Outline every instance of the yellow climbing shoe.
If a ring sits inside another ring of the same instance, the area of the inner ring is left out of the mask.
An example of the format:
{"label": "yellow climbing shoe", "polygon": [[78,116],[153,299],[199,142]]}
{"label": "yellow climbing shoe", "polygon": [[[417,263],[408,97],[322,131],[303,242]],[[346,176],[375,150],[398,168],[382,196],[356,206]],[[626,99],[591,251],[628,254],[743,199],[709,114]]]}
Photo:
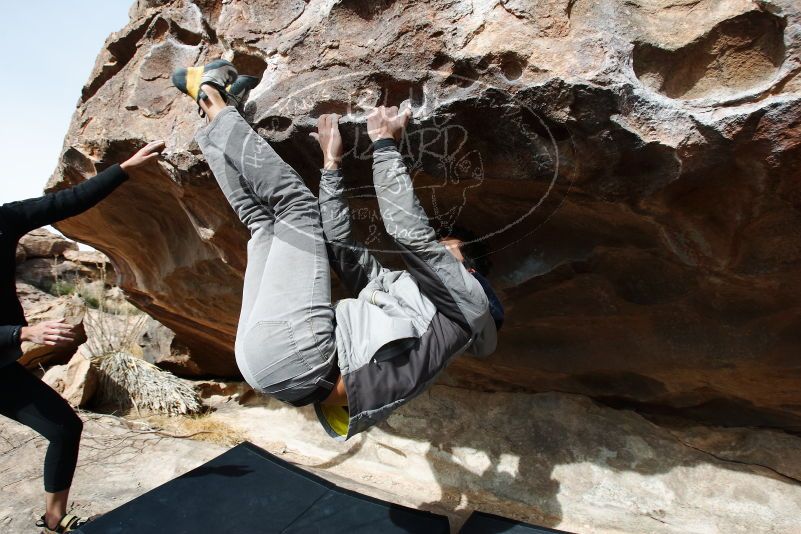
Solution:
{"label": "yellow climbing shoe", "polygon": [[223,93],[227,92],[227,88],[236,82],[238,74],[234,66],[228,61],[222,59],[218,59],[204,66],[200,67],[179,68],[174,71],[172,75],[172,82],[174,86],[197,101],[206,98],[201,89],[202,84],[209,84],[217,88]]}

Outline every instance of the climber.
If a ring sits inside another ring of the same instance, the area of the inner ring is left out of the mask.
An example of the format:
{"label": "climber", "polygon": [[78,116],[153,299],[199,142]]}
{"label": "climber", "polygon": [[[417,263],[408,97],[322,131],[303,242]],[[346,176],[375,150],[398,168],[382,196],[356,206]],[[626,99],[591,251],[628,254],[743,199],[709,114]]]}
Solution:
{"label": "climber", "polygon": [[[381,106],[368,116],[367,127],[373,150],[373,180],[380,212],[386,231],[393,239],[407,267],[407,271],[392,271],[382,266],[366,247],[353,238],[340,165],[343,150],[337,114],[320,116],[316,135],[324,155],[319,198],[323,228],[333,269],[355,298],[340,301],[336,307],[339,365],[342,375],[337,385],[344,388],[348,412],[328,404],[315,404],[318,418],[332,437],[346,439],[387,417],[397,407],[425,391],[453,358],[465,352],[483,358],[495,351],[497,331],[503,321],[503,307],[484,275],[475,268],[479,263],[467,255],[463,239],[468,233],[461,229],[453,229],[438,240],[417,198],[411,180],[398,149],[398,143],[411,115],[410,107],[401,110]],[[350,329],[340,328],[340,324],[353,325]]]}
{"label": "climber", "polygon": [[76,186],[37,198],[0,205],[0,329],[0,414],[15,420],[35,430],[49,441],[44,463],[45,513],[36,525],[46,534],[70,532],[88,520],[66,513],[70,488],[77,461],[82,424],[81,420],[67,402],[56,392],[16,361],[22,356],[21,343],[26,341],[41,345],[58,347],[71,344],[75,338],[74,328],[62,320],[46,321],[30,326],[26,322],[22,307],[16,294],[15,277],[15,253],[19,239],[31,230],[80,214],[98,204],[127,179],[128,173],[158,157],[165,144],[161,140],[147,145],[121,164],[116,164]]}
{"label": "climber", "polygon": [[[244,101],[255,80],[241,80],[232,64],[219,60],[204,66],[177,70],[172,77],[177,88],[193,98],[210,121],[195,137],[223,193],[250,233],[241,312],[235,344],[236,362],[245,379],[254,389],[294,406],[314,405],[322,426],[336,439],[346,439],[385,418],[394,409],[424,391],[453,357],[467,351],[476,356],[489,356],[495,349],[498,324],[502,321],[502,307],[483,276],[471,273],[458,259],[458,246],[449,248],[437,240],[414,193],[410,179],[395,144],[409,119],[409,112],[379,106],[368,119],[368,133],[373,141],[375,186],[386,229],[398,244],[410,270],[394,272],[381,266],[371,253],[351,237],[348,207],[344,200],[341,170],[342,144],[335,115],[320,116],[316,136],[324,154],[319,203],[297,173],[250,127],[235,108]],[[332,308],[329,262],[356,298],[343,299]]]}

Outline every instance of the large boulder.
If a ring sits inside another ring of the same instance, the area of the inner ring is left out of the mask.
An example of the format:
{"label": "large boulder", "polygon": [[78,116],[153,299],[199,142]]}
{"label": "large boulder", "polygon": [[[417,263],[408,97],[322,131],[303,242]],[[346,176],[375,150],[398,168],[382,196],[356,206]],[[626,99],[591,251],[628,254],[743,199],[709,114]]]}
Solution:
{"label": "large boulder", "polygon": [[86,285],[96,280],[114,282],[116,277],[108,258],[100,251],[79,250],[78,244],[43,228],[32,231],[21,238],[16,254],[16,276],[18,280],[57,295],[66,294],[81,290]]}
{"label": "large boulder", "polygon": [[93,250],[66,250],[63,255],[66,263],[70,263],[77,266],[77,271],[81,276],[85,278],[110,284],[116,282],[116,277],[114,273],[113,267],[106,255],[99,251]]}
{"label": "large boulder", "polygon": [[[679,411],[724,423],[765,424],[797,428],[801,423],[797,332],[801,329],[801,70],[801,7],[793,0],[670,1],[666,0],[406,1],[243,0],[238,2],[139,0],[132,6],[130,24],[108,38],[82,94],[50,189],[76,184],[152,139],[168,140],[166,162],[143,169],[96,209],[58,224],[60,230],[109,254],[129,299],[173,330],[206,375],[235,376],[233,350],[248,236],[217,187],[192,135],[203,124],[192,101],[170,87],[170,70],[225,56],[244,73],[264,76],[245,107],[245,117],[316,190],[320,153],[309,135],[319,114],[339,111],[349,152],[344,164],[350,185],[370,191],[370,162],[364,115],[373,105],[411,100],[416,114],[404,145],[422,201],[436,226],[468,225],[486,246],[508,315],[497,354],[485,362],[462,358],[449,373],[453,383],[484,390],[557,390],[581,393],[622,405]],[[399,265],[380,229],[374,198],[354,198],[355,231],[390,265]]]}
{"label": "large boulder", "polygon": [[76,284],[87,279],[95,274],[92,270],[77,263],[50,258],[32,258],[17,264],[16,271],[16,279],[57,295],[71,293],[76,290]]}
{"label": "large boulder", "polygon": [[57,365],[50,367],[41,379],[59,393],[73,406],[82,408],[87,406],[90,402],[97,389],[99,379],[97,368],[93,366],[90,357],[86,354],[79,350],[66,365]]}
{"label": "large boulder", "polygon": [[43,228],[34,230],[23,236],[20,240],[19,244],[25,252],[27,258],[52,258],[64,255],[65,252],[79,250],[77,244]]}

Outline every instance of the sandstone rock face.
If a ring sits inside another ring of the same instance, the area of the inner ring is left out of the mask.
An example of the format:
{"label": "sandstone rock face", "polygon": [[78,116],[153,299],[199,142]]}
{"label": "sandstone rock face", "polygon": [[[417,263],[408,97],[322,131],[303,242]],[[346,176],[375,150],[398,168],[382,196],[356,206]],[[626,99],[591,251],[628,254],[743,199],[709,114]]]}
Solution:
{"label": "sandstone rock face", "polygon": [[78,245],[45,229],[36,229],[21,238],[19,244],[25,252],[27,258],[52,258],[63,255],[68,251],[78,251]]}
{"label": "sandstone rock face", "polygon": [[108,258],[100,251],[66,250],[63,254],[65,262],[76,266],[76,272],[87,278],[97,281],[107,282],[111,283],[115,281],[114,269]]}
{"label": "sandstone rock face", "polygon": [[[34,258],[32,259],[27,259],[17,265],[17,279],[43,289],[49,289],[59,282],[71,282],[82,275],[90,273],[80,265],[69,261],[57,261],[52,258]],[[58,287],[53,290],[58,292]]]}
{"label": "sandstone rock face", "polygon": [[80,345],[86,341],[86,337],[83,322],[86,309],[81,299],[76,296],[69,296],[55,297],[27,284],[17,282],[17,293],[24,309],[26,318],[30,325],[45,321],[64,319],[69,324],[75,327],[74,331],[76,335],[74,342],[66,346],[55,347],[36,344],[28,341],[22,343],[23,356],[17,361],[28,368],[35,368],[41,365],[66,363],[73,356]]}
{"label": "sandstone rock face", "polygon": [[83,250],[67,250],[62,254],[67,260],[85,265],[93,265],[104,266],[108,264],[109,262],[108,258],[102,253],[98,251]]}
{"label": "sandstone rock face", "polygon": [[146,346],[143,342],[143,358],[152,363],[157,363],[162,358],[170,354],[171,345],[174,339],[174,333],[156,321],[149,320],[145,328],[142,337],[142,341],[147,341]]}
{"label": "sandstone rock face", "polygon": [[80,251],[76,242],[68,240],[45,229],[37,229],[23,236],[17,249],[16,264],[17,279],[49,292],[58,282],[63,282],[66,287],[62,288],[56,287],[52,292],[57,293],[67,288],[74,290],[76,285],[84,285],[97,280],[114,279],[113,268],[106,256],[98,251]]}
{"label": "sandstone rock face", "polygon": [[[343,165],[351,185],[370,191],[370,159],[363,118],[373,105],[410,99],[416,112],[404,146],[421,199],[434,224],[470,226],[485,247],[508,314],[498,353],[486,362],[463,359],[453,367],[449,380],[479,390],[567,390],[626,405],[675,410],[724,423],[801,427],[798,351],[801,322],[801,81],[801,8],[794,0],[665,0],[433,1],[283,0],[195,1],[138,0],[131,9],[131,23],[108,40],[83,91],[51,189],[77,183],[151,139],[167,139],[167,161],[140,172],[94,211],[59,224],[59,229],[108,253],[118,271],[121,286],[135,303],[177,333],[205,374],[236,375],[232,353],[248,236],[221,195],[192,135],[202,124],[191,101],[170,87],[170,70],[224,55],[246,74],[264,75],[243,113],[316,191],[320,155],[309,135],[318,114],[339,111],[349,152]],[[388,264],[399,265],[382,233],[374,200],[353,194],[358,236],[375,247]]]}
{"label": "sandstone rock face", "polygon": [[72,358],[67,365],[52,366],[41,379],[59,393],[74,407],[86,407],[92,399],[98,384],[98,370],[93,366],[89,357],[79,351]]}

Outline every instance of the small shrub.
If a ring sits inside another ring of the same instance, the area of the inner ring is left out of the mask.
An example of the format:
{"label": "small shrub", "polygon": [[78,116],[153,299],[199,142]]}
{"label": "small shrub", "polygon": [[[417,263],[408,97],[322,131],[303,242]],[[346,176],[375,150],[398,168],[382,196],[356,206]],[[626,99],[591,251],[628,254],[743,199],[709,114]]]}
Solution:
{"label": "small shrub", "polygon": [[53,295],[58,297],[71,295],[76,293],[76,287],[73,283],[61,280],[57,280],[51,285],[49,289],[49,293]]}
{"label": "small shrub", "polygon": [[96,297],[84,295],[80,295],[84,302],[85,302],[86,306],[92,309],[100,309],[101,305],[100,300]]}

